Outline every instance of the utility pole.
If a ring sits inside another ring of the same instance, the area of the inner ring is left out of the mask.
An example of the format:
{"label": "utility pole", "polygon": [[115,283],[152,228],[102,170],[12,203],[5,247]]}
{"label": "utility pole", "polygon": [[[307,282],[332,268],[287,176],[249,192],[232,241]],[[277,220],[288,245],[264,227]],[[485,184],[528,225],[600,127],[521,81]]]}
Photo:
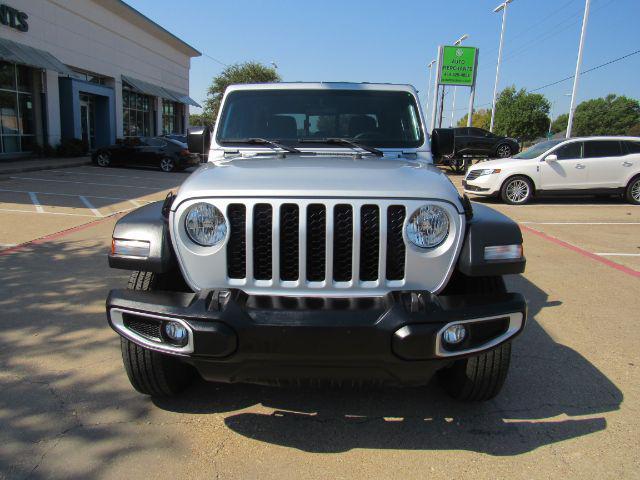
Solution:
{"label": "utility pole", "polygon": [[[450,127],[452,128],[454,125],[453,126],[455,111],[455,106],[456,94],[457,86],[455,86],[454,85],[452,106],[451,119]],[[453,45],[457,46],[461,45],[463,41],[469,37],[469,35],[465,34],[455,41]]]}
{"label": "utility pole", "polygon": [[567,129],[566,134],[566,138],[570,138],[572,129],[575,110],[576,97],[582,61],[584,42],[585,37],[590,5],[590,0],[585,0],[585,7],[582,25],[579,47],[575,73],[573,84]]}
{"label": "utility pole", "polygon": [[490,131],[493,132],[495,111],[496,103],[497,91],[499,80],[499,74],[501,63],[506,19],[507,9],[507,5],[513,0],[506,0],[495,8],[493,11],[496,13],[502,10],[502,22],[499,46],[498,56],[495,79],[493,95],[490,126]]}
{"label": "utility pole", "polygon": [[[429,112],[430,93],[431,91],[432,71],[433,64],[437,61],[436,60],[432,60],[428,65],[429,73],[429,80],[427,86],[427,95],[426,110],[428,114]],[[436,95],[435,91],[434,93],[434,97]]]}

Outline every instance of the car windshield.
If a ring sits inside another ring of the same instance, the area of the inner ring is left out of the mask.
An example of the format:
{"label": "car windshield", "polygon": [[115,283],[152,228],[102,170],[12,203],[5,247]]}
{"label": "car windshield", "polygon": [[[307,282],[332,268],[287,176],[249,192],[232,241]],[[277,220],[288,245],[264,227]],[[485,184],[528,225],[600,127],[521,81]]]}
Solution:
{"label": "car windshield", "polygon": [[267,90],[235,91],[228,95],[221,116],[216,139],[221,145],[252,143],[248,141],[257,138],[308,148],[336,146],[338,138],[351,140],[362,145],[392,148],[415,148],[423,144],[424,138],[415,96],[408,92],[360,90]]}
{"label": "car windshield", "polygon": [[534,145],[528,149],[513,156],[512,158],[517,159],[531,159],[536,157],[542,154],[560,143],[564,141],[564,139],[560,139],[556,140],[552,140],[539,143]]}

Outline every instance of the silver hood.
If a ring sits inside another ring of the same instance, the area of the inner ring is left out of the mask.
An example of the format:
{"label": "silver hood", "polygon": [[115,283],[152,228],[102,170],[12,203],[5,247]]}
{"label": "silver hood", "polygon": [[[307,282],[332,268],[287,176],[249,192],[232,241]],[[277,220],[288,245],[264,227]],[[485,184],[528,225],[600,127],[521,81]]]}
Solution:
{"label": "silver hood", "polygon": [[238,157],[211,162],[199,168],[180,187],[177,198],[173,205],[174,210],[185,200],[202,197],[273,197],[398,198],[432,198],[451,202],[460,210],[459,196],[455,187],[437,167],[424,162],[394,157],[371,157],[357,158],[345,155],[320,155],[314,156],[288,155],[284,158],[277,155],[261,155],[252,157]]}

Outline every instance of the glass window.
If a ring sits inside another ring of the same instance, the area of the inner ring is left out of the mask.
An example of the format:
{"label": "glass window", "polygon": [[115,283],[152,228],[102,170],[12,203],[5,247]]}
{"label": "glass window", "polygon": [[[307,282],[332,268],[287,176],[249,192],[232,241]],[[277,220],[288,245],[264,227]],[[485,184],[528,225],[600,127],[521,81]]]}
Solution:
{"label": "glass window", "polygon": [[584,158],[591,158],[620,156],[622,156],[620,142],[616,140],[595,140],[593,141],[586,141],[584,144]]}
{"label": "glass window", "polygon": [[556,154],[559,160],[568,159],[577,159],[582,158],[582,142],[573,142],[562,146],[551,153]]}
{"label": "glass window", "polygon": [[130,105],[129,101],[130,95],[129,91],[127,90],[123,90],[123,107],[126,109],[128,109]]}
{"label": "glass window", "polygon": [[33,99],[31,94],[24,94],[22,93],[18,95],[19,101],[20,123],[20,133],[25,134],[35,134],[34,119],[34,110]]}
{"label": "glass window", "polygon": [[124,136],[140,136],[144,135],[151,136],[154,123],[153,113],[151,107],[153,104],[153,97],[141,94],[130,90],[126,85],[123,89],[123,132]]}
{"label": "glass window", "polygon": [[513,156],[512,158],[517,159],[532,159],[541,155],[555,146],[564,141],[565,140],[551,140],[549,141],[541,142]]}
{"label": "glass window", "polygon": [[33,92],[33,71],[32,69],[22,65],[17,65],[17,87],[18,91],[25,92]]}
{"label": "glass window", "polygon": [[482,129],[476,128],[469,128],[470,134],[471,135],[477,137],[483,137],[487,136],[488,132]]}
{"label": "glass window", "polygon": [[4,62],[0,62],[0,89],[4,89],[15,90],[16,88],[15,68],[15,64]]}
{"label": "glass window", "polygon": [[17,107],[17,96],[15,92],[0,91],[0,122],[2,134],[12,134],[14,135],[19,133]]}
{"label": "glass window", "polygon": [[16,135],[3,135],[2,138],[3,149],[3,153],[15,153],[20,152],[20,143],[19,141],[20,137]]}
{"label": "glass window", "polygon": [[295,144],[300,139],[310,142],[314,139],[322,140],[328,136],[350,138],[374,146],[393,148],[416,148],[424,142],[415,97],[408,92],[361,90],[302,90],[298,91],[264,90],[260,91],[236,91],[229,95],[222,113],[218,139],[223,143],[242,143],[243,139],[255,137],[287,141]]}
{"label": "glass window", "polygon": [[168,100],[163,100],[162,110],[163,114],[162,125],[162,134],[181,133],[180,124],[177,114],[179,110],[176,103]]}
{"label": "glass window", "polygon": [[629,154],[635,154],[640,153],[640,142],[626,141],[624,143]]}

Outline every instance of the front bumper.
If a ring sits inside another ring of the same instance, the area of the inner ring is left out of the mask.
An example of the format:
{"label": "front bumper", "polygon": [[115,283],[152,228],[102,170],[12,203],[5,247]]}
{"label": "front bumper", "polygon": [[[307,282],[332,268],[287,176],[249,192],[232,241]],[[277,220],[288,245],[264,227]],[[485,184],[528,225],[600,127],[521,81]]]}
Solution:
{"label": "front bumper", "polygon": [[[107,301],[107,314],[110,325],[122,336],[149,349],[178,357],[193,365],[206,380],[222,382],[283,383],[304,380],[349,381],[420,385],[427,382],[434,372],[449,365],[453,360],[491,349],[519,334],[525,326],[526,302],[521,295],[513,293],[477,295],[435,296],[427,292],[392,292],[381,297],[359,298],[327,298],[250,296],[239,290],[216,290],[198,293],[150,292],[112,289]],[[177,320],[188,328],[189,340],[183,347],[172,346],[162,335],[163,322]],[[457,347],[448,346],[443,342],[441,333],[450,323],[463,323],[467,329],[467,338]]]}
{"label": "front bumper", "polygon": [[499,191],[501,183],[500,180],[493,175],[482,175],[471,180],[463,179],[462,186],[465,193],[483,196],[489,196],[497,194]]}

